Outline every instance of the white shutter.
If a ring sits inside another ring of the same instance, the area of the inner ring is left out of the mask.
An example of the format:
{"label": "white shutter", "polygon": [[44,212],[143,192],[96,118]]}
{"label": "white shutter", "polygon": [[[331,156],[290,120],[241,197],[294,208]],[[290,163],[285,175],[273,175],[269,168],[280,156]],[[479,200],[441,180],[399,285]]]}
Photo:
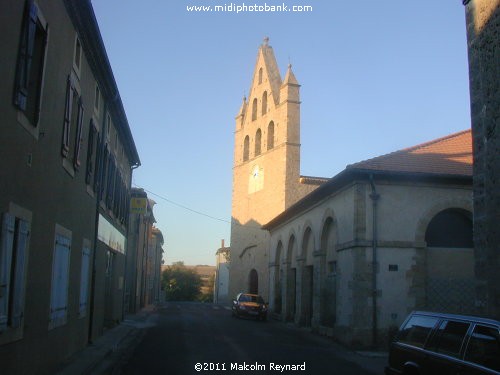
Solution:
{"label": "white shutter", "polygon": [[79,315],[84,317],[86,313],[87,302],[88,298],[89,274],[90,264],[90,254],[91,252],[89,248],[85,246],[82,250],[81,278],[80,283],[80,292]]}
{"label": "white shutter", "polygon": [[8,213],[4,213],[3,215],[1,236],[0,253],[0,332],[5,330],[7,328],[9,308],[10,275],[11,271],[12,255],[14,235],[15,225],[15,217]]}
{"label": "white shutter", "polygon": [[69,268],[70,239],[57,234],[56,238],[52,276],[51,299],[51,308],[50,315],[51,327],[59,326],[66,323],[67,315],[68,284]]}
{"label": "white shutter", "polygon": [[15,263],[15,269],[14,284],[12,287],[13,296],[12,301],[13,301],[12,312],[12,323],[11,321],[12,328],[20,327],[24,313],[25,276],[26,270],[27,253],[29,233],[29,223],[23,220],[19,219],[18,226],[17,241]]}

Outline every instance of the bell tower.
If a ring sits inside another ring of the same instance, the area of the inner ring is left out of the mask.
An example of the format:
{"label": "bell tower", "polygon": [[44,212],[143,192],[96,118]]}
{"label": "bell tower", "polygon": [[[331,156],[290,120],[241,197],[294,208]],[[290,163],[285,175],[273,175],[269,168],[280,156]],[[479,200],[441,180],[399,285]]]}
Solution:
{"label": "bell tower", "polygon": [[263,43],[259,48],[248,98],[244,98],[236,118],[234,154],[232,202],[231,247],[230,280],[229,293],[232,298],[239,292],[258,291],[266,300],[268,291],[269,239],[268,233],[260,228],[296,201],[298,196],[302,197],[300,182],[300,86],[289,64],[284,80],[282,80],[273,50],[269,43],[269,39],[265,38]]}

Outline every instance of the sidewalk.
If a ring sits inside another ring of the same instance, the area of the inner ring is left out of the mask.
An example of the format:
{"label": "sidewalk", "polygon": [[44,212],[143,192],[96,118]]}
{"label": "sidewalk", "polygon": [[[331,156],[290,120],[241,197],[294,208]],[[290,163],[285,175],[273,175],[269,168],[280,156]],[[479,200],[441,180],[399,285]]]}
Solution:
{"label": "sidewalk", "polygon": [[84,349],[74,354],[64,362],[56,373],[56,375],[80,375],[105,372],[105,368],[113,366],[113,361],[105,361],[113,354],[127,347],[138,335],[141,329],[152,326],[146,322],[149,315],[156,310],[156,306],[150,305],[134,315],[126,315],[124,320],[117,326],[104,332],[104,334]]}

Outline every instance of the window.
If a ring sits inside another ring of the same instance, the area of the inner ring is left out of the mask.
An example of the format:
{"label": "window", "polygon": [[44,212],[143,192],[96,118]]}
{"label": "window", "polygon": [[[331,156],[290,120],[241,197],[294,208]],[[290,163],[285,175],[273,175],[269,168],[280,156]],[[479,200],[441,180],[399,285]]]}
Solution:
{"label": "window", "polygon": [[54,253],[52,273],[51,292],[50,312],[49,329],[57,327],[65,324],[67,320],[68,306],[69,267],[70,261],[71,237],[71,232],[68,231],[57,225],[56,230]]}
{"label": "window", "polygon": [[249,136],[247,135],[244,140],[243,158],[243,161],[248,161],[249,159]]}
{"label": "window", "polygon": [[275,122],[271,121],[268,126],[267,139],[267,149],[269,150],[273,148],[274,148],[274,123]]}
{"label": "window", "polygon": [[80,41],[77,35],[75,39],[74,58],[74,63],[73,65],[74,69],[78,76],[80,76],[81,64],[82,49]]}
{"label": "window", "polygon": [[262,115],[265,115],[267,112],[267,92],[266,90],[263,94],[262,99]]}
{"label": "window", "polygon": [[90,274],[90,259],[91,253],[89,241],[84,240],[84,244],[82,250],[81,276],[80,279],[80,291],[79,312],[79,316],[82,317],[86,315],[87,308],[88,294]]}
{"label": "window", "polygon": [[436,324],[439,318],[414,315],[416,316],[411,317],[399,334],[398,340],[403,343],[419,347],[423,347],[431,331]]}
{"label": "window", "polygon": [[[74,170],[78,170],[80,165],[79,155],[80,153],[82,137],[82,129],[84,109],[82,100],[79,94],[80,90],[75,78],[70,74],[67,80],[66,102],[63,129],[63,137],[61,153],[64,158],[69,159],[72,155],[72,167]],[[74,133],[73,137],[71,136],[73,131]]]}
{"label": "window", "polygon": [[28,221],[17,217],[10,213],[4,213],[2,219],[0,251],[0,333],[10,329],[20,328],[22,324],[24,305],[25,280],[27,259],[28,244],[30,229],[30,225]]}
{"label": "window", "polygon": [[93,120],[90,121],[88,140],[87,152],[86,169],[86,175],[85,180],[87,185],[91,185],[93,181],[92,177],[95,169],[94,165],[94,151],[97,147],[96,140],[97,130]]}
{"label": "window", "polygon": [[99,116],[100,102],[100,90],[97,84],[96,83],[95,90],[94,108],[94,111],[97,116]]}
{"label": "window", "polygon": [[466,210],[460,209],[447,209],[438,213],[430,222],[426,230],[425,239],[428,247],[463,248],[473,248],[472,214]]}
{"label": "window", "polygon": [[256,133],[255,142],[255,156],[257,156],[261,154],[261,143],[262,133],[260,129],[258,129]]}
{"label": "window", "polygon": [[429,345],[429,349],[436,352],[455,357],[459,356],[463,341],[470,325],[470,323],[454,321],[443,321],[434,335]]}
{"label": "window", "polygon": [[261,84],[262,82],[263,74],[263,70],[261,67],[258,72],[258,84]]}
{"label": "window", "polygon": [[500,372],[500,337],[498,328],[482,325],[476,325],[470,338],[464,360],[469,361],[493,370]]}
{"label": "window", "polygon": [[254,98],[252,105],[252,121],[255,121],[257,118],[257,98]]}
{"label": "window", "polygon": [[34,127],[38,127],[42,87],[45,61],[45,53],[48,34],[48,27],[46,22],[37,5],[32,2],[26,2],[26,6],[21,34],[20,48],[18,55],[14,95],[14,104],[24,115],[30,125]]}

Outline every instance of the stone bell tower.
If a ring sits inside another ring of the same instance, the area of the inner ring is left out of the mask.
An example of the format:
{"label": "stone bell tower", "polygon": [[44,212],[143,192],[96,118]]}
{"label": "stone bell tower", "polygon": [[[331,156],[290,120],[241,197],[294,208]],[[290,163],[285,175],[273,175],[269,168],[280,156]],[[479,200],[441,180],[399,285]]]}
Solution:
{"label": "stone bell tower", "polygon": [[229,296],[233,297],[240,292],[252,292],[261,294],[264,298],[268,298],[269,260],[269,235],[261,227],[316,187],[300,183],[300,106],[299,85],[290,64],[282,81],[273,50],[269,43],[269,39],[265,38],[263,44],[259,47],[248,99],[244,98],[236,119],[234,153],[232,204],[231,244]]}

